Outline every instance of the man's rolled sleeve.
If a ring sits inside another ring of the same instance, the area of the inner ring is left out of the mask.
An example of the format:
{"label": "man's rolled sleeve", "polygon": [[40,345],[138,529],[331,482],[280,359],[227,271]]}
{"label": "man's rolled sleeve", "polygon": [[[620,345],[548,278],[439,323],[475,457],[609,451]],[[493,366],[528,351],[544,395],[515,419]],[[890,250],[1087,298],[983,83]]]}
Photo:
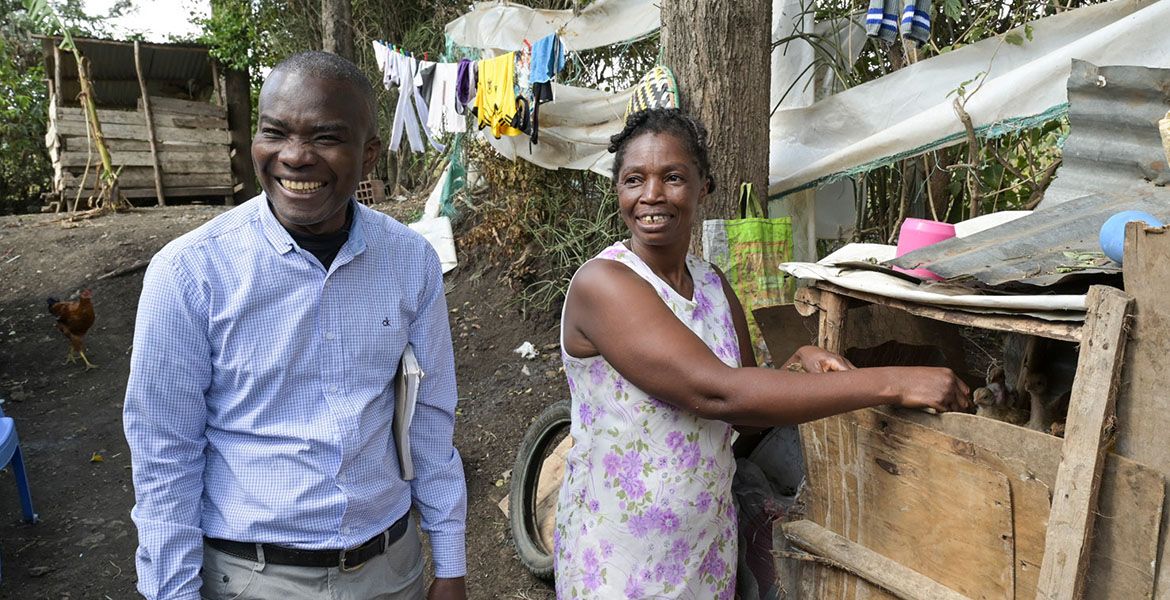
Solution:
{"label": "man's rolled sleeve", "polygon": [[161,254],[154,258],[145,276],[137,316],[130,375],[124,405],[124,429],[131,450],[136,504],[131,514],[140,534],[136,559],[139,577],[138,590],[149,599],[197,599],[200,587],[199,570],[202,563],[201,499],[203,487],[206,411],[205,394],[211,379],[210,348],[207,336],[206,300],[199,296],[172,256]]}

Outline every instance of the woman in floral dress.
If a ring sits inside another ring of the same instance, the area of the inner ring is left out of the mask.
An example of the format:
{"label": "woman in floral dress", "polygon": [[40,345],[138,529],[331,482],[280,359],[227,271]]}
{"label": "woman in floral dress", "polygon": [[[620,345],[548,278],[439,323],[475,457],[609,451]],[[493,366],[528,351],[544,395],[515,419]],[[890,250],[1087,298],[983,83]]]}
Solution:
{"label": "woman in floral dress", "polygon": [[613,245],[577,270],[567,296],[562,319],[563,359],[572,397],[574,442],[559,499],[554,543],[557,598],[733,598],[735,589],[736,533],[731,488],[735,465],[731,450],[734,426],[760,427],[798,423],[864,407],[886,404],[947,410],[969,406],[967,389],[948,368],[853,368],[845,359],[814,347],[803,347],[785,363],[800,363],[807,373],[755,368],[742,308],[722,274],[709,264],[687,253],[697,205],[713,189],[704,126],[677,109],[655,109],[631,115],[624,130],[611,140],[620,213],[630,232],[630,239]]}

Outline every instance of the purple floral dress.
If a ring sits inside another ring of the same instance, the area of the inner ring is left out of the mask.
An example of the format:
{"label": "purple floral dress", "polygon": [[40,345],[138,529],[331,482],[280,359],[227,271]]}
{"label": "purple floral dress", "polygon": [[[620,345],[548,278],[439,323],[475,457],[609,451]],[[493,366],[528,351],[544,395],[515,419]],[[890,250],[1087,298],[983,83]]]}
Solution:
{"label": "purple floral dress", "polygon": [[[568,456],[565,480],[560,491],[554,541],[557,598],[733,598],[735,585],[736,533],[731,487],[735,466],[730,447],[733,428],[725,422],[705,419],[657,400],[628,382],[601,356],[581,359],[562,354],[572,398],[574,444]],[[689,255],[686,260],[694,282],[693,301],[683,297],[654,274],[642,260],[620,242],[601,252],[597,258],[622,262],[650,283],[670,309],[728,365],[740,366],[740,355],[730,309],[718,275],[706,262]]]}

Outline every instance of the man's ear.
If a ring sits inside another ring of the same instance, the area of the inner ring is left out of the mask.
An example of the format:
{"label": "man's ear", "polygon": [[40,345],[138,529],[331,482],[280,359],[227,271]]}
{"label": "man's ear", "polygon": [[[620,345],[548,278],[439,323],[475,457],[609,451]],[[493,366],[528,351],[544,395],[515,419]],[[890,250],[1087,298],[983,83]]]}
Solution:
{"label": "man's ear", "polygon": [[363,179],[367,178],[373,170],[382,148],[382,142],[379,136],[372,136],[366,143],[363,149],[362,166],[362,171]]}

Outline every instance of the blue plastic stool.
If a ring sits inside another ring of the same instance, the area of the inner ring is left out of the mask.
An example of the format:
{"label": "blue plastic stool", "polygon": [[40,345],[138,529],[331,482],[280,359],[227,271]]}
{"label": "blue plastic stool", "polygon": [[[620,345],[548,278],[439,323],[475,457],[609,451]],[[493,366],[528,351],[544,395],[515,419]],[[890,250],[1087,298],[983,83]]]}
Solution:
{"label": "blue plastic stool", "polygon": [[17,485],[23,515],[26,522],[33,523],[37,522],[37,516],[33,509],[32,499],[18,438],[13,419],[4,415],[0,408],[0,467],[11,464]]}

